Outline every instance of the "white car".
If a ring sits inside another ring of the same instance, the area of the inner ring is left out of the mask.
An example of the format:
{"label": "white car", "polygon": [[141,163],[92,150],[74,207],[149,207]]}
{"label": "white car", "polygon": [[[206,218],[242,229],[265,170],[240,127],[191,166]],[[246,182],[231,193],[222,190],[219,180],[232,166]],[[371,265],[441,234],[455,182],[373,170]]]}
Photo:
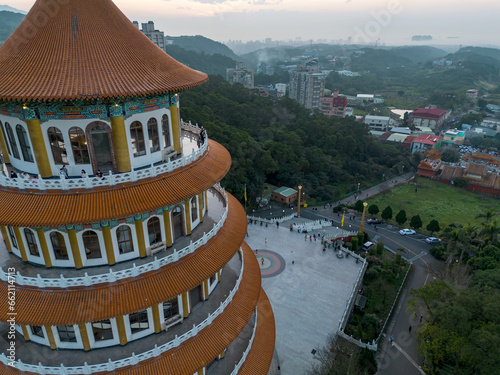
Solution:
{"label": "white car", "polygon": [[412,235],[416,234],[415,230],[411,229],[404,228],[406,229],[401,229],[399,232],[400,235]]}

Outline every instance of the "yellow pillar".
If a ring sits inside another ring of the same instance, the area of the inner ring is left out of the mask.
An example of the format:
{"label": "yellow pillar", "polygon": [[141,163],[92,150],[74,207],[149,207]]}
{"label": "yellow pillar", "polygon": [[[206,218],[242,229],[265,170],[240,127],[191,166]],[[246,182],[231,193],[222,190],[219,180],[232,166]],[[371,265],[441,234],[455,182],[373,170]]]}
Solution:
{"label": "yellow pillar", "polygon": [[207,279],[203,281],[204,298],[204,300],[208,300],[209,296],[209,280]]}
{"label": "yellow pillar", "polygon": [[131,172],[131,164],[128,145],[126,133],[125,121],[123,115],[118,117],[110,117],[112,132],[113,143],[116,159],[118,172],[120,173]]}
{"label": "yellow pillar", "polygon": [[153,321],[154,325],[154,329],[155,333],[159,333],[161,330],[160,312],[159,305],[153,305],[152,308]]}
{"label": "yellow pillar", "polygon": [[172,124],[172,131],[173,145],[174,149],[177,153],[178,154],[182,153],[181,144],[181,138],[180,125],[177,105],[171,105],[170,108]]}
{"label": "yellow pillar", "polygon": [[4,240],[6,244],[8,252],[12,253],[12,248],[10,242],[10,240],[8,240],[8,236],[6,228],[4,225],[0,225],[0,230],[2,234]]}
{"label": "yellow pillar", "polygon": [[126,345],[128,341],[127,338],[125,326],[124,317],[122,316],[117,316],[116,319],[117,326],[120,343],[121,346]]}
{"label": "yellow pillar", "polygon": [[78,325],[80,332],[81,337],[84,349],[84,351],[89,351],[91,348],[88,333],[87,327],[85,323],[82,323]]}
{"label": "yellow pillar", "polygon": [[223,351],[219,354],[219,359],[223,359],[225,355],[225,350]]}
{"label": "yellow pillar", "polygon": [[26,341],[30,341],[31,340],[30,336],[29,331],[26,325],[21,325],[22,330],[24,338]]}
{"label": "yellow pillar", "polygon": [[361,222],[360,229],[361,234],[364,230],[364,222],[365,214],[367,203],[368,202],[363,202],[363,209]]}
{"label": "yellow pillar", "polygon": [[136,215],[135,220],[135,227],[139,250],[139,255],[142,259],[143,258],[147,256],[146,249],[143,226],[142,217],[137,217]]}
{"label": "yellow pillar", "polygon": [[44,140],[42,131],[39,120],[35,119],[35,120],[26,120],[29,134],[33,148],[35,158],[39,172],[42,178],[48,178],[52,177],[52,171],[47,151],[47,147]]}
{"label": "yellow pillar", "polygon": [[72,229],[68,229],[67,231],[69,239],[71,250],[76,268],[78,269],[83,268],[83,264],[81,255],[78,243],[75,229],[74,228]]}
{"label": "yellow pillar", "polygon": [[53,331],[51,326],[44,326],[46,330],[47,336],[50,346],[51,349],[57,349],[57,346],[55,340]]}
{"label": "yellow pillar", "polygon": [[0,131],[0,148],[4,157],[5,164],[6,163],[10,163],[10,157],[8,153],[8,150],[5,138],[4,139],[3,131]]}
{"label": "yellow pillar", "polygon": [[163,214],[164,222],[164,226],[166,237],[166,245],[167,247],[171,247],[173,243],[172,236],[171,223],[170,216],[170,212],[169,210],[165,211],[164,209]]}
{"label": "yellow pillar", "polygon": [[108,261],[108,265],[114,265],[116,262],[115,256],[112,239],[111,234],[110,227],[109,225],[105,227],[102,227],[102,231],[105,245],[107,259]]}
{"label": "yellow pillar", "polygon": [[221,271],[219,271],[221,270],[217,271],[217,281],[220,282],[221,280]]}
{"label": "yellow pillar", "polygon": [[52,267],[52,263],[51,259],[46,240],[44,233],[42,228],[37,228],[36,230],[41,247],[42,253],[46,267]]}
{"label": "yellow pillar", "polygon": [[182,293],[182,299],[183,313],[183,317],[186,318],[189,316],[189,304],[188,297],[188,293],[187,291]]}
{"label": "yellow pillar", "polygon": [[208,198],[207,191],[206,189],[204,193],[205,201],[205,212],[208,211]]}
{"label": "yellow pillar", "polygon": [[24,261],[28,261],[28,259],[26,249],[22,240],[21,234],[20,232],[19,227],[14,226],[13,228],[14,232],[18,245],[18,247],[20,251],[22,260]]}
{"label": "yellow pillar", "polygon": [[190,235],[191,233],[191,221],[190,204],[190,200],[186,200],[184,203],[185,207],[185,212],[186,230],[186,235]]}
{"label": "yellow pillar", "polygon": [[198,203],[199,211],[200,223],[203,222],[204,217],[203,216],[203,204],[202,194],[204,193],[200,193],[198,196]]}

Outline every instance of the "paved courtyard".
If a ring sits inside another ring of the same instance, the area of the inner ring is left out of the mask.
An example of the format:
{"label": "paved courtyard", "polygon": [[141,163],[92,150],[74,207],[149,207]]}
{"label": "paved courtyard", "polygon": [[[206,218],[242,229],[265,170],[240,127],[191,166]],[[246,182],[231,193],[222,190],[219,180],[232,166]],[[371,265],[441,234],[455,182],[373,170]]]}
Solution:
{"label": "paved courtyard", "polygon": [[[311,361],[315,361],[312,351],[325,345],[328,335],[335,332],[362,264],[356,263],[353,257],[338,259],[331,248],[323,252],[320,240],[304,240],[304,234],[289,231],[290,223],[304,222],[304,219],[296,219],[280,223],[280,227],[255,224],[249,224],[247,242],[256,254],[263,275],[262,284],[271,301],[276,320],[276,347],[282,375],[305,375],[310,368]],[[333,234],[336,228],[328,227],[307,234]]]}

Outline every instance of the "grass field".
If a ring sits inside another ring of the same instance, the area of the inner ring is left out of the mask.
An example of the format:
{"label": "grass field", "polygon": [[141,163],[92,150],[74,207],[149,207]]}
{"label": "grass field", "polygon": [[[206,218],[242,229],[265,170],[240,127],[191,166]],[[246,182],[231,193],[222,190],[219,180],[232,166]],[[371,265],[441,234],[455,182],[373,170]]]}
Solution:
{"label": "grass field", "polygon": [[417,178],[416,183],[413,182],[390,189],[372,198],[367,200],[368,206],[375,203],[379,208],[381,213],[384,208],[389,204],[393,209],[393,219],[401,209],[405,209],[408,220],[406,226],[413,215],[420,215],[423,223],[423,229],[433,219],[437,220],[442,228],[451,223],[458,223],[465,224],[469,222],[472,224],[479,224],[483,219],[476,219],[477,215],[491,209],[495,212],[500,212],[500,199],[487,195],[471,192],[434,181],[423,178]]}

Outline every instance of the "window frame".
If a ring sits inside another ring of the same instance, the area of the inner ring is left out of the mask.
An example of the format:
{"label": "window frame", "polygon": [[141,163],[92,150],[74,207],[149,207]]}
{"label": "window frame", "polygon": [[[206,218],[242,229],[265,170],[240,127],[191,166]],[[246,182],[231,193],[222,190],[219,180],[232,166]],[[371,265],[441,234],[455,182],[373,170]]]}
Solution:
{"label": "window frame", "polygon": [[146,155],[146,151],[144,135],[144,131],[142,123],[138,121],[133,121],[129,127],[131,140],[131,145],[134,157],[138,157]]}
{"label": "window frame", "polygon": [[18,124],[16,127],[16,132],[21,150],[21,153],[23,156],[24,161],[33,163],[34,161],[33,152],[32,154],[31,147],[29,141],[27,132],[26,131],[22,125]]}

